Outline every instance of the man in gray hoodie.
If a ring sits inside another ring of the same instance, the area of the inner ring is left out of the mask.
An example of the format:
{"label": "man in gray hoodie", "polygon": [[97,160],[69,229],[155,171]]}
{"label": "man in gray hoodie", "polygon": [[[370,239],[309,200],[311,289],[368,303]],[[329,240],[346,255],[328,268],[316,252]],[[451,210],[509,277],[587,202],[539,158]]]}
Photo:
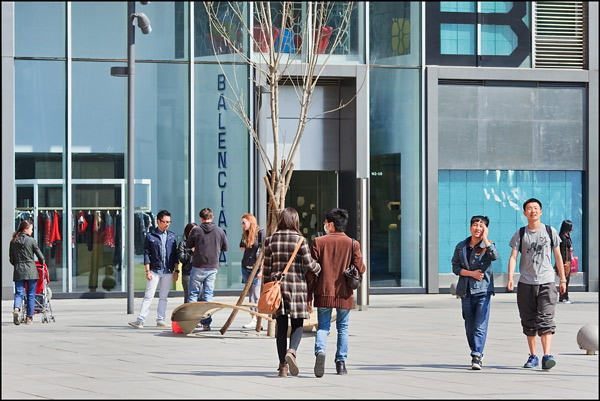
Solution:
{"label": "man in gray hoodie", "polygon": [[[213,222],[214,217],[213,212],[210,208],[205,208],[200,211],[199,215],[202,223],[191,231],[186,241],[186,247],[194,249],[192,260],[192,269],[190,277],[189,292],[187,302],[197,302],[200,294],[200,287],[202,287],[202,301],[209,302],[213,300],[214,286],[221,252],[227,251],[228,247],[227,239],[224,231]],[[210,330],[210,324],[213,318],[209,317],[201,321],[204,331]]]}

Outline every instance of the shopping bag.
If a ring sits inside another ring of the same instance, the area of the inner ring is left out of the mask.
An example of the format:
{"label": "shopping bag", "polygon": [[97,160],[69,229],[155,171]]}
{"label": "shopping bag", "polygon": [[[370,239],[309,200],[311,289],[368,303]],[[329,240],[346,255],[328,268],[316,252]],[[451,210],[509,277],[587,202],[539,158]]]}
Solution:
{"label": "shopping bag", "polygon": [[578,271],[578,257],[574,257],[572,251],[571,254],[571,274],[577,273]]}

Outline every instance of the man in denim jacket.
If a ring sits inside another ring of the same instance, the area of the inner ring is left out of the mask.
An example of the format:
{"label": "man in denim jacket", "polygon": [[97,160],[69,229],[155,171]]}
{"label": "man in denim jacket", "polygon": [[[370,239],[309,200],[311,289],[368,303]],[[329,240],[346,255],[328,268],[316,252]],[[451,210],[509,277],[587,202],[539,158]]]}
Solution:
{"label": "man in denim jacket", "polygon": [[456,295],[461,297],[462,307],[462,314],[465,321],[466,334],[471,353],[473,370],[481,370],[483,354],[487,333],[491,297],[494,293],[493,273],[491,263],[498,258],[498,253],[493,243],[487,239],[489,221],[486,216],[472,216],[470,227],[471,236],[457,244],[452,260],[453,272],[460,277],[456,289]]}
{"label": "man in denim jacket", "polygon": [[173,281],[177,281],[179,270],[178,271],[177,238],[175,233],[167,229],[171,223],[171,214],[165,210],[161,210],[157,216],[158,227],[154,230],[146,234],[144,245],[144,262],[147,282],[145,294],[137,320],[128,324],[137,328],[143,328],[143,324],[147,316],[158,285],[160,284],[159,295],[159,301],[157,311],[157,327],[169,327],[165,321],[166,315],[167,298]]}

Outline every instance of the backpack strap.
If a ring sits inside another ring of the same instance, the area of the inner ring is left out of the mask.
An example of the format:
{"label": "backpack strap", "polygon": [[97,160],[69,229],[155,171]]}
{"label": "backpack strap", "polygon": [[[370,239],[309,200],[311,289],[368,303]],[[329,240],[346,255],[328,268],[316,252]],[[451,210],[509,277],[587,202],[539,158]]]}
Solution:
{"label": "backpack strap", "polygon": [[549,225],[545,225],[546,230],[550,238],[551,247],[551,251],[553,250],[555,246],[554,243],[551,226]]}
{"label": "backpack strap", "polygon": [[518,251],[521,252],[522,252],[522,239],[524,235],[525,230],[525,226],[524,226],[519,229],[519,246]]}

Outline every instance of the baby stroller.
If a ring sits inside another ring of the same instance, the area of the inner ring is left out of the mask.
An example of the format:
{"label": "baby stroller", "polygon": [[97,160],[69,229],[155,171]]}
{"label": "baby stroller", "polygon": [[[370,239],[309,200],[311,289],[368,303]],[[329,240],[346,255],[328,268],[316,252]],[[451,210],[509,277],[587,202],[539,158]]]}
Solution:
{"label": "baby stroller", "polygon": [[[50,302],[52,295],[51,290],[48,285],[49,281],[49,273],[46,264],[42,265],[36,260],[36,266],[38,270],[38,279],[36,291],[34,313],[37,314],[42,314],[42,323],[50,322],[50,320],[55,321]],[[27,298],[25,295],[21,309],[20,321],[25,323],[27,312]],[[25,291],[27,288],[27,282],[25,285]]]}

